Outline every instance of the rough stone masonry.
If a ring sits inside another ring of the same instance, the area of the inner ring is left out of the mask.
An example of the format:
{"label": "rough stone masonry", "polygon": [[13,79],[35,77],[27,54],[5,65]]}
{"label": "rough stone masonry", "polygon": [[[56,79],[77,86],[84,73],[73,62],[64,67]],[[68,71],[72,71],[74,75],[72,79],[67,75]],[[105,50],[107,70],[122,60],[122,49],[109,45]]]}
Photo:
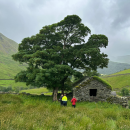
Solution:
{"label": "rough stone masonry", "polygon": [[128,102],[128,98],[118,97],[115,95],[110,94],[112,93],[111,89],[112,90],[111,86],[106,83],[101,80],[103,79],[97,78],[93,78],[95,77],[88,78],[88,77],[86,78],[81,82],[77,84],[76,85],[73,90],[73,94],[77,99],[79,101],[85,101],[96,102],[101,101],[117,104],[119,104],[126,108],[129,108]]}

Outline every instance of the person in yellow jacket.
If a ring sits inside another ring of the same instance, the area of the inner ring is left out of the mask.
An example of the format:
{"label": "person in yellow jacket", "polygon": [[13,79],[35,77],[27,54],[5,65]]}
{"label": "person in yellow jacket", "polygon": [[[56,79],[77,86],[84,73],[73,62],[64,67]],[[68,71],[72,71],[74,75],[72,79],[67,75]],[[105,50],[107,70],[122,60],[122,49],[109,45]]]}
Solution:
{"label": "person in yellow jacket", "polygon": [[62,96],[62,101],[64,106],[67,106],[67,98],[65,93],[63,97]]}

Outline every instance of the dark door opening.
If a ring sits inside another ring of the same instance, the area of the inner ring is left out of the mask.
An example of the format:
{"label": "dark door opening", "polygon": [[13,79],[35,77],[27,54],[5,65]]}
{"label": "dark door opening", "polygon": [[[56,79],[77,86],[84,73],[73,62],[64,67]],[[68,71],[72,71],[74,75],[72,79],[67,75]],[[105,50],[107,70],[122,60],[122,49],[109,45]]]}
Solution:
{"label": "dark door opening", "polygon": [[89,89],[90,91],[90,96],[96,96],[97,94],[97,89]]}

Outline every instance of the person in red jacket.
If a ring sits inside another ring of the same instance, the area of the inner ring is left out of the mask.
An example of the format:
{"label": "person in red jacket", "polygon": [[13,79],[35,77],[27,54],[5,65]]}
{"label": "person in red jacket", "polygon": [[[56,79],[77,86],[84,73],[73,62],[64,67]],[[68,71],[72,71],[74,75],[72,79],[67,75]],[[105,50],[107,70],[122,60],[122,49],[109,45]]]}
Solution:
{"label": "person in red jacket", "polygon": [[74,107],[76,107],[76,103],[77,101],[74,95],[71,101],[72,103],[72,107],[76,108]]}

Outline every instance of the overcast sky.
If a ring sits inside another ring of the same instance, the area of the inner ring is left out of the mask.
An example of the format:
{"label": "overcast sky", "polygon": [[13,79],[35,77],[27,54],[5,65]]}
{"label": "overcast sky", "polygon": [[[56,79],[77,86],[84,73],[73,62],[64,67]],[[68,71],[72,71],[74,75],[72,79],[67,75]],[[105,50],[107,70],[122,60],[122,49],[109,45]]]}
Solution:
{"label": "overcast sky", "polygon": [[103,34],[107,36],[109,40],[109,42],[107,48],[101,50],[109,56],[115,56],[130,55],[130,0],[0,0],[0,32],[7,37],[17,42],[18,43],[20,43],[23,38],[28,37],[29,37],[38,33],[39,33],[40,28],[41,30],[43,26],[52,24],[60,21],[66,17],[67,15],[71,15],[75,14],[77,15],[82,19],[82,23],[89,27],[91,31],[91,34]]}

